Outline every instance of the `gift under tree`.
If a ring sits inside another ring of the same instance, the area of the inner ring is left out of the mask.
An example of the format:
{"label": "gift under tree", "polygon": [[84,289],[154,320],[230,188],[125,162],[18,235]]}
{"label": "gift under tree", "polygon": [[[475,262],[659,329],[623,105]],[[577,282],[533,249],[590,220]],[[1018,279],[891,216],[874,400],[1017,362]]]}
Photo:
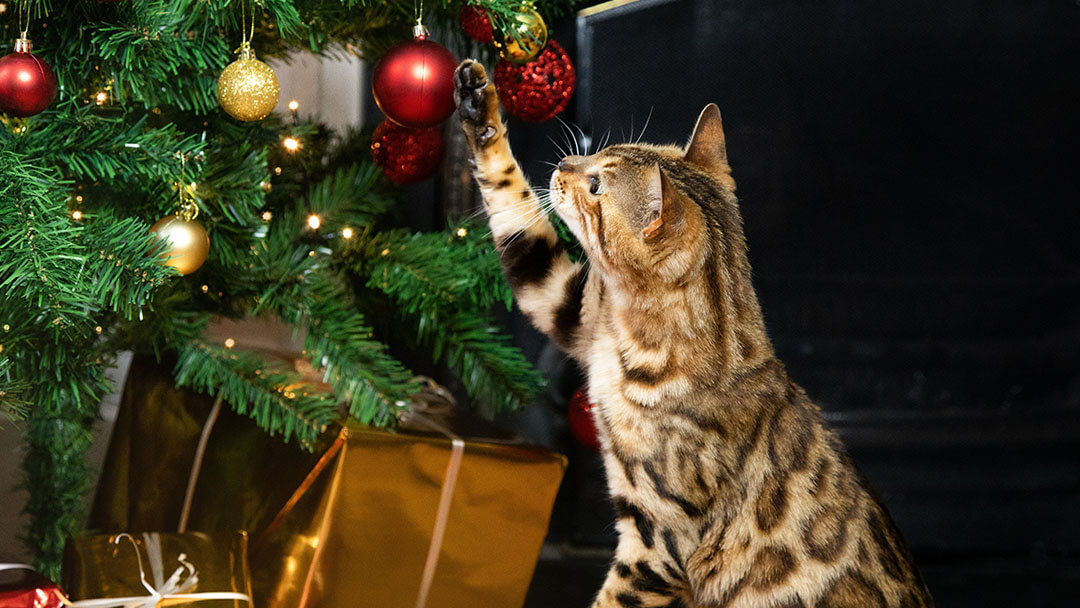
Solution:
{"label": "gift under tree", "polygon": [[[510,79],[508,87],[528,86],[527,119],[545,119],[563,109],[573,87],[572,67],[539,26],[560,7],[495,0],[439,3],[425,12],[415,2],[338,0],[16,0],[0,4],[0,37],[15,42],[0,62],[0,414],[23,426],[29,446],[24,462],[30,524],[25,536],[40,571],[56,579],[66,539],[83,525],[83,497],[91,481],[83,461],[101,398],[109,389],[103,373],[117,351],[131,349],[174,358],[176,383],[222,400],[269,432],[309,448],[342,411],[359,423],[392,427],[420,385],[385,342],[384,329],[391,325],[415,351],[444,364],[458,377],[472,400],[491,413],[527,403],[541,383],[536,373],[496,326],[490,308],[511,298],[485,232],[458,220],[435,233],[414,233],[395,220],[392,180],[413,182],[431,175],[440,160],[429,142],[417,147],[448,114],[446,101],[397,95],[411,83],[382,78],[375,93],[392,125],[376,133],[335,136],[318,125],[275,115],[279,86],[267,59],[299,52],[359,52],[368,60],[414,61],[429,51],[451,59],[453,43],[490,26],[493,59],[501,52],[506,73],[558,69],[557,87],[538,90],[527,78]],[[325,390],[302,390],[299,372],[205,335],[211,317],[274,316],[299,331],[305,352],[325,382]],[[441,42],[418,23],[446,34]]]}

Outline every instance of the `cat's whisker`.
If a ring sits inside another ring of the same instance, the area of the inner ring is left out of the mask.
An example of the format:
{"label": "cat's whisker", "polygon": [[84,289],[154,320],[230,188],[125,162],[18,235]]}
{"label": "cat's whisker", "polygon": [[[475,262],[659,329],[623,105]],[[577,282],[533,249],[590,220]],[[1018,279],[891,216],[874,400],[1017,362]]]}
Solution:
{"label": "cat's whisker", "polygon": [[579,154],[580,151],[577,146],[576,137],[564,119],[559,116],[554,117],[557,119],[562,128],[561,131],[568,144],[568,147],[572,149],[575,155]]}
{"label": "cat's whisker", "polygon": [[610,138],[611,134],[611,128],[609,127],[605,132],[600,143],[597,148],[598,151],[605,149]]}
{"label": "cat's whisker", "polygon": [[560,158],[565,157],[569,155],[567,151],[563,149],[563,147],[551,137],[547,136],[548,140],[555,146],[557,150],[560,154]]}
{"label": "cat's whisker", "polygon": [[645,123],[641,132],[637,138],[633,143],[638,144],[643,137],[648,127],[651,120],[651,117],[653,113],[653,107],[651,107]]}

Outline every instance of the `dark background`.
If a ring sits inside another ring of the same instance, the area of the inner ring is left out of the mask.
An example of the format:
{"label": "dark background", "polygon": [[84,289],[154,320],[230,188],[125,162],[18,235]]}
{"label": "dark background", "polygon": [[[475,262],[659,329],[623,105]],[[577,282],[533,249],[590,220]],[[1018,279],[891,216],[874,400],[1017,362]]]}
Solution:
{"label": "dark background", "polygon": [[[578,66],[578,93],[563,118],[597,141],[610,129],[615,142],[637,137],[649,114],[645,142],[685,142],[703,105],[714,101],[721,107],[758,290],[771,336],[791,373],[821,406],[899,523],[940,606],[1074,606],[1080,571],[1080,168],[1077,151],[1080,62],[1080,6],[1073,2],[955,1],[642,0],[556,23],[552,35],[570,51]],[[552,380],[549,392],[537,405],[507,421],[525,435],[570,455],[571,461],[527,607],[587,606],[601,582],[615,540],[600,459],[574,442],[566,428],[566,400],[581,382],[577,370],[516,315],[509,318],[522,344]],[[537,126],[511,122],[511,141],[536,183],[547,178],[563,128],[554,120]],[[460,186],[453,168],[440,186],[460,207]]]}

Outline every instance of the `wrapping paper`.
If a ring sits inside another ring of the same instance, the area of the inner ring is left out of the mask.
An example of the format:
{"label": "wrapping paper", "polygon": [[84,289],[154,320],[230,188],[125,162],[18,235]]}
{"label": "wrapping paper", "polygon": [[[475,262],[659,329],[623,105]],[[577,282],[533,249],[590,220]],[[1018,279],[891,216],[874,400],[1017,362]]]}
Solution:
{"label": "wrapping paper", "polygon": [[[435,407],[396,433],[360,427],[335,428],[324,437],[313,455],[268,436],[249,421],[224,409],[212,430],[192,497],[187,530],[249,530],[252,539],[251,560],[256,605],[269,608],[328,607],[520,608],[524,600],[547,527],[554,498],[566,466],[564,456],[526,445],[456,407]],[[199,429],[193,424],[208,413],[212,400],[172,388],[169,372],[136,360],[129,380],[90,525],[105,530],[149,530],[178,521]],[[185,476],[167,475],[169,483],[142,484],[137,463],[152,455],[160,468],[185,471]],[[450,471],[455,468],[452,491],[444,492]],[[457,443],[459,463],[451,468]]]}
{"label": "wrapping paper", "polygon": [[235,532],[230,534],[176,533],[165,534],[153,533],[82,536],[71,539],[66,546],[63,567],[63,583],[76,607],[119,606],[134,608],[153,608],[157,606],[191,606],[201,608],[249,608],[251,595],[246,532]]}
{"label": "wrapping paper", "polygon": [[0,608],[60,608],[63,604],[63,596],[60,587],[49,579],[25,565],[0,563]]}

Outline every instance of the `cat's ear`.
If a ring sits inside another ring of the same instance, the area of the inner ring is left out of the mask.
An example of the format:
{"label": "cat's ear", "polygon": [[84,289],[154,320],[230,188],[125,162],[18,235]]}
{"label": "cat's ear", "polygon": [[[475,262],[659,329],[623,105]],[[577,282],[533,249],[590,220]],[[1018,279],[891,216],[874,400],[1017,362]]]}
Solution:
{"label": "cat's ear", "polygon": [[652,240],[665,232],[669,232],[681,222],[684,209],[684,203],[683,196],[671,182],[658,163],[654,164],[648,171],[650,205],[649,216],[650,223],[646,225],[641,234],[646,241]]}
{"label": "cat's ear", "polygon": [[721,116],[718,106],[714,103],[710,103],[703,110],[698,119],[684,156],[685,160],[705,168],[713,173],[728,173],[726,146]]}

